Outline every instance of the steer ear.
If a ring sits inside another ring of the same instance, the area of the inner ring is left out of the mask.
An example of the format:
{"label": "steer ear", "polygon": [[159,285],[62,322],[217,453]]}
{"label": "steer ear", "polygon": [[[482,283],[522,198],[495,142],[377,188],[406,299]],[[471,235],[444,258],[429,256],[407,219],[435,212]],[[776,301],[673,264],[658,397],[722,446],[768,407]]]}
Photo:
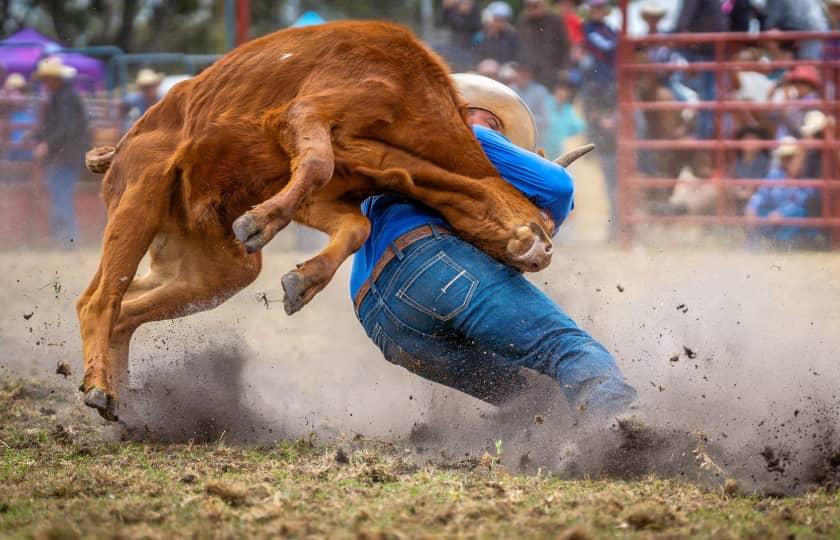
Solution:
{"label": "steer ear", "polygon": [[590,143],[571,150],[563,154],[554,160],[554,162],[564,167],[568,167],[576,160],[592,151],[595,147],[595,145]]}

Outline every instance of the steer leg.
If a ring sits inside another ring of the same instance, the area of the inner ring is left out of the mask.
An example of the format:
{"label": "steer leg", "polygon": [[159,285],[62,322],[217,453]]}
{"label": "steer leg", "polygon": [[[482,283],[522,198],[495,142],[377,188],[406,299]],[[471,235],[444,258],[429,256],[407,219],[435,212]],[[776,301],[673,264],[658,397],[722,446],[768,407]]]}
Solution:
{"label": "steer leg", "polygon": [[117,419],[117,391],[127,380],[130,342],[135,330],[144,323],[180,317],[217,306],[253,281],[259,273],[261,265],[261,254],[243,256],[242,247],[226,238],[168,232],[157,236],[152,246],[150,272],[134,281],[124,296],[119,317],[109,343],[109,354],[111,358],[113,387],[109,399],[99,404],[87,404],[97,408],[106,419]]}
{"label": "steer leg", "polygon": [[363,245],[370,232],[370,222],[361,213],[359,205],[336,200],[317,199],[299,211],[295,217],[296,221],[327,233],[330,237],[330,241],[326,248],[316,256],[301,264],[297,268],[284,275],[281,281],[284,291],[284,306],[286,313],[290,315],[298,311],[329,283],[340,265]]}
{"label": "steer leg", "polygon": [[151,169],[144,173],[143,177],[128,186],[110,213],[104,236],[102,256],[99,269],[90,286],[77,303],[84,358],[84,378],[82,386],[86,404],[97,408],[106,418],[115,398],[112,365],[109,348],[114,326],[119,316],[123,296],[129,288],[140,262],[150,245],[169,205],[169,183],[160,179],[165,177],[162,170]]}
{"label": "steer leg", "polygon": [[266,115],[266,128],[276,137],[291,159],[291,178],[279,193],[239,217],[232,225],[237,239],[245,245],[249,253],[259,250],[272,239],[277,232],[288,225],[303,200],[326,184],[333,175],[334,159],[329,125],[323,120],[324,115],[315,102],[302,98]]}

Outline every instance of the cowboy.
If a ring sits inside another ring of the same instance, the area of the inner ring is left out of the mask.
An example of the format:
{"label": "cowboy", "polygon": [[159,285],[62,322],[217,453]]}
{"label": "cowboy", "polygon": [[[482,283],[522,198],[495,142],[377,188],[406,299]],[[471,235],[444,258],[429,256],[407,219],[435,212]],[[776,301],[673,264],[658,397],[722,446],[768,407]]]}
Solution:
{"label": "cowboy", "polygon": [[82,100],[73,88],[72,81],[76,74],[76,68],[65,65],[60,57],[49,57],[38,62],[35,76],[43,84],[49,95],[41,116],[41,124],[34,134],[35,140],[39,141],[33,152],[35,158],[44,161],[44,180],[50,195],[50,230],[52,239],[64,248],[71,248],[75,240],[76,230],[74,203],[75,188],[84,160],[84,154],[89,145],[87,114]]}
{"label": "cowboy", "polygon": [[[496,261],[449,231],[446,221],[434,211],[414,201],[395,195],[381,195],[366,199],[361,208],[371,223],[371,235],[354,258],[350,289],[361,325],[388,360],[421,376],[495,404],[522,388],[518,368],[530,368],[553,378],[572,406],[592,417],[619,412],[635,399],[636,391],[625,383],[613,357],[546,295],[527,281],[521,273]],[[503,84],[476,74],[455,74],[456,86],[469,105],[468,120],[480,145],[501,176],[521,190],[546,212],[559,227],[573,207],[573,182],[564,168],[532,152],[537,135],[533,116],[519,96]]]}
{"label": "cowboy", "polygon": [[160,99],[159,92],[159,87],[163,79],[163,74],[157,73],[153,70],[144,68],[139,71],[135,83],[138,90],[127,95],[122,104],[123,117],[126,121],[126,128],[129,127]]}

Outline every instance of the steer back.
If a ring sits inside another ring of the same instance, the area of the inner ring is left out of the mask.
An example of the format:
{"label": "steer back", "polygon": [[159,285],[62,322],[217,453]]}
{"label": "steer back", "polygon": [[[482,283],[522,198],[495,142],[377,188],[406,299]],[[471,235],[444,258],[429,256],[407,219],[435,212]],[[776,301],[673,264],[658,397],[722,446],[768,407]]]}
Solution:
{"label": "steer back", "polygon": [[[218,223],[227,228],[238,215],[280,190],[286,184],[298,158],[286,150],[295,132],[288,124],[313,109],[321,112],[313,118],[328,123],[335,163],[343,163],[348,172],[373,179],[370,192],[393,190],[412,196],[439,211],[460,235],[498,259],[524,270],[538,270],[549,263],[550,246],[542,214],[527,198],[498,176],[466,122],[466,106],[454,88],[446,65],[402,26],[379,22],[337,22],[314,27],[283,30],[240,46],[191,80],[177,84],[163,100],[147,112],[121,142],[120,147],[145,132],[178,125],[179,145],[172,162],[184,184],[188,215],[206,216],[208,208],[218,215]],[[394,151],[366,151],[366,140]],[[385,172],[405,171],[410,179]],[[423,173],[440,169],[451,174]],[[249,171],[249,162],[261,172]],[[540,254],[533,255],[538,243]]]}

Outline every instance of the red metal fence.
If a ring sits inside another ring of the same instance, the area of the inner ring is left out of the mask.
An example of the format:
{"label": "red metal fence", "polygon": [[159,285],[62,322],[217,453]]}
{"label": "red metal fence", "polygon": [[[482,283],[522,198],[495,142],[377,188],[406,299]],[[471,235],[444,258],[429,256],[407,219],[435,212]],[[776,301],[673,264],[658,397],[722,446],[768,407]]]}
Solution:
{"label": "red metal fence", "polygon": [[[735,149],[776,148],[780,141],[746,141],[730,139],[725,121],[736,113],[751,111],[818,110],[835,119],[840,118],[840,102],[837,97],[840,80],[840,51],[834,50],[840,42],[840,32],[776,32],[756,34],[732,33],[710,34],[662,34],[633,37],[626,36],[626,23],[617,56],[619,130],[617,140],[617,154],[619,177],[619,216],[623,242],[631,242],[637,224],[654,223],[731,225],[749,228],[769,224],[819,228],[831,236],[834,247],[840,246],[840,175],[838,153],[840,146],[836,124],[828,123],[821,140],[799,140],[797,145],[806,149],[820,149],[821,157],[821,177],[793,180],[739,179],[730,178],[728,158]],[[713,170],[706,182],[716,188],[716,203],[713,211],[699,215],[661,215],[644,211],[641,201],[647,190],[676,186],[678,179],[643,175],[639,166],[639,151],[657,152],[682,150],[709,151]],[[746,70],[762,73],[799,66],[814,66],[821,76],[820,99],[776,102],[738,101],[727,99],[732,89],[730,85],[736,72]],[[819,215],[810,217],[766,219],[738,215],[732,204],[732,192],[739,187],[771,186],[815,187],[819,189]],[[713,72],[715,80],[715,99],[696,102],[672,101],[642,101],[637,98],[634,83],[643,74],[677,72],[693,73]],[[640,139],[637,134],[637,115],[639,111],[672,111],[676,110],[712,111],[713,117],[713,137],[706,139]],[[820,40],[829,59],[818,60],[745,61],[732,59],[737,51],[747,46],[775,42],[796,42],[803,40]],[[714,60],[683,63],[651,63],[639,61],[639,51],[647,47],[669,45],[676,49],[702,45],[714,51]]]}

